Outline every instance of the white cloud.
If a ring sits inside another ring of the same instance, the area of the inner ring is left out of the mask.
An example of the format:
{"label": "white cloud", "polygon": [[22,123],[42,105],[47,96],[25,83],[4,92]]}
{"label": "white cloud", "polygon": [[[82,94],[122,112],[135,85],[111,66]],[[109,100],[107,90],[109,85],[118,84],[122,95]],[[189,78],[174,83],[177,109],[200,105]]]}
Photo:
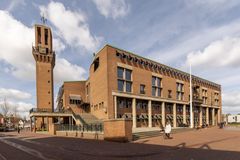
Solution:
{"label": "white cloud", "polygon": [[[21,101],[11,101],[7,99],[7,103],[10,107],[10,111],[9,114],[14,114],[12,110],[14,106],[15,107],[16,107],[17,114],[21,116],[22,117],[26,116],[27,117],[29,118],[28,115],[29,117],[29,113],[30,109],[35,108],[37,107],[35,106],[34,105],[30,103],[26,103]],[[3,101],[4,100],[0,101],[0,105],[1,105],[5,102]]]}
{"label": "white cloud", "polygon": [[64,51],[66,47],[64,43],[59,39],[53,38],[53,47],[55,51],[57,54],[62,53],[62,51]]}
{"label": "white cloud", "polygon": [[233,91],[225,93],[223,95],[223,112],[226,113],[231,113],[235,114],[240,113],[240,92],[238,91]]}
{"label": "white cloud", "polygon": [[[35,78],[35,61],[32,55],[32,44],[34,41],[34,32],[33,28],[30,28],[26,26],[12,17],[8,12],[0,10],[0,23],[1,21],[0,30],[0,36],[1,34],[0,43],[0,62],[3,61],[10,66],[8,66],[2,70],[7,72],[20,79],[33,81]],[[67,79],[71,79],[75,80],[84,78],[82,76],[86,71],[78,65],[72,64],[65,59],[58,56],[56,56],[55,78],[54,78],[56,82],[60,82],[66,79],[65,75],[67,75]],[[58,52],[65,50],[65,46],[60,40],[56,38],[53,43],[54,48],[56,48]]]}
{"label": "white cloud", "polygon": [[2,60],[6,62],[11,65],[11,73],[18,78],[25,77],[25,79],[33,79],[33,75],[32,75],[28,73],[33,73],[34,69],[33,61],[34,61],[32,54],[31,56],[32,43],[34,40],[34,32],[32,28],[29,28],[18,21],[11,16],[8,12],[0,10],[0,23],[1,21],[0,30],[0,36],[1,34],[0,43],[0,60]]}
{"label": "white cloud", "polygon": [[63,81],[76,80],[81,80],[83,79],[86,72],[85,69],[77,65],[73,64],[72,64],[65,59],[63,58],[59,58],[58,57],[56,66],[54,70],[54,78],[56,83],[62,83]]}
{"label": "white cloud", "polygon": [[240,42],[240,38],[238,37],[230,38],[224,38],[224,39],[213,42],[209,45],[202,51],[198,51],[188,54],[186,64],[190,64],[190,62],[191,62],[193,66],[199,66],[204,68],[213,67],[240,67]]}
{"label": "white cloud", "polygon": [[224,93],[223,96],[223,104],[224,106],[233,107],[240,107],[240,92],[238,91],[231,91],[233,92]]}
{"label": "white cloud", "polygon": [[51,22],[57,29],[58,34],[65,40],[68,45],[76,47],[81,47],[87,50],[87,51],[91,51],[96,50],[96,49],[99,45],[101,38],[91,35],[87,21],[86,17],[83,13],[79,11],[75,11],[67,10],[63,4],[58,2],[51,2],[46,6],[40,6],[41,15],[42,14],[44,14]]}
{"label": "white cloud", "polygon": [[29,99],[31,98],[31,94],[26,92],[14,89],[12,89],[0,88],[0,97],[2,98],[4,97],[12,99],[16,99],[20,100]]}
{"label": "white cloud", "polygon": [[129,12],[130,11],[130,7],[125,0],[93,0],[93,1],[95,4],[100,13],[107,18],[110,18],[108,17],[115,19],[117,18],[126,16]]}

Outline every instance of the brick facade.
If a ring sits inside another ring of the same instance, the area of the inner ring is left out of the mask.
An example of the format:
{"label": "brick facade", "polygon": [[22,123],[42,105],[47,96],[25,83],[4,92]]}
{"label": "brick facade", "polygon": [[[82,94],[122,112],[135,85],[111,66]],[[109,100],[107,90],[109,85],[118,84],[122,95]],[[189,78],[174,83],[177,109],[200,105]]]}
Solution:
{"label": "brick facade", "polygon": [[[189,74],[162,64],[156,62],[115,47],[108,45],[106,45],[96,54],[89,70],[89,79],[85,82],[85,88],[77,89],[79,93],[83,97],[82,101],[89,103],[90,113],[101,119],[115,119],[124,117],[125,118],[133,119],[133,127],[160,127],[165,125],[166,121],[170,121],[174,127],[178,127],[182,124],[190,124],[189,109],[190,91]],[[195,76],[192,76],[193,92],[193,117],[195,126],[206,124],[214,125],[220,122],[220,116],[222,111],[221,90],[221,86],[217,84]],[[64,92],[69,96],[70,92],[72,93],[71,84],[68,88],[64,88]],[[142,84],[144,90],[139,91]],[[120,77],[118,77],[118,69],[119,71]],[[72,88],[76,89],[73,85]],[[67,106],[65,102],[65,107]]]}

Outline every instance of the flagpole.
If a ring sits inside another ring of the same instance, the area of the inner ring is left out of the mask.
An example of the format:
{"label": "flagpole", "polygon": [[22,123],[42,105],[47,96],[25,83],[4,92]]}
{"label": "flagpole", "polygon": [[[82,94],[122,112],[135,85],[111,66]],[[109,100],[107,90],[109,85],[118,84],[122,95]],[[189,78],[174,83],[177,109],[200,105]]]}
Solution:
{"label": "flagpole", "polygon": [[192,75],[191,62],[190,63],[190,128],[193,128],[193,118],[192,113],[193,113],[192,98],[193,98],[192,93]]}

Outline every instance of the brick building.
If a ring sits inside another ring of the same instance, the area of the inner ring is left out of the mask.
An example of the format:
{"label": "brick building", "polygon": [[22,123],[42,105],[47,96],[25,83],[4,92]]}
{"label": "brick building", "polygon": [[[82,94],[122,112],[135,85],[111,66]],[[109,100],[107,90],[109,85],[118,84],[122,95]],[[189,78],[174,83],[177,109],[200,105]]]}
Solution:
{"label": "brick building", "polygon": [[[133,127],[154,127],[165,126],[166,121],[171,122],[173,127],[180,127],[184,124],[190,124],[190,108],[189,104],[190,98],[190,92],[189,74],[173,68],[123,50],[106,44],[95,56],[89,70],[89,77],[87,81],[73,82],[65,82],[60,89],[58,99],[58,107],[60,110],[65,108],[79,109],[78,113],[86,113],[91,114],[100,120],[109,119],[125,118],[132,119],[133,123]],[[192,75],[193,97],[193,112],[194,126],[200,126],[204,124],[214,125],[220,122],[221,108],[221,86],[217,84]]]}
{"label": "brick building", "polygon": [[4,125],[5,124],[4,119],[4,117],[1,113],[0,116],[0,125]]}
{"label": "brick building", "polygon": [[[100,123],[104,120],[125,118],[133,120],[133,128],[144,127],[164,127],[167,121],[171,122],[173,127],[180,127],[184,124],[190,125],[190,75],[184,72],[137,55],[110,45],[106,45],[95,55],[93,60],[89,69],[89,78],[85,81],[78,81],[64,82],[60,88],[58,94],[56,111],[54,110],[53,101],[53,70],[55,62],[55,53],[52,49],[52,40],[51,29],[44,25],[35,25],[35,47],[33,47],[33,54],[36,64],[37,109],[32,109],[30,113],[31,121],[34,116],[35,129],[39,130],[45,128],[55,121],[66,124],[85,124]],[[220,85],[192,75],[193,111],[194,126],[209,125],[215,125],[220,122],[221,112],[222,112],[221,89]]]}

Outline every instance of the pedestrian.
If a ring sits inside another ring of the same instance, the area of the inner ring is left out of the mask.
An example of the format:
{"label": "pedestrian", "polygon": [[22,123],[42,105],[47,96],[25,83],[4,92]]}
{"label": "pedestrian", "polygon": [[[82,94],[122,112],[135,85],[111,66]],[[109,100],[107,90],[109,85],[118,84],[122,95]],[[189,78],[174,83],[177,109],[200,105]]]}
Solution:
{"label": "pedestrian", "polygon": [[171,125],[169,121],[168,121],[165,128],[165,134],[168,139],[171,139],[170,135],[172,127],[171,129]]}
{"label": "pedestrian", "polygon": [[20,128],[19,124],[17,128],[18,134],[20,134]]}

